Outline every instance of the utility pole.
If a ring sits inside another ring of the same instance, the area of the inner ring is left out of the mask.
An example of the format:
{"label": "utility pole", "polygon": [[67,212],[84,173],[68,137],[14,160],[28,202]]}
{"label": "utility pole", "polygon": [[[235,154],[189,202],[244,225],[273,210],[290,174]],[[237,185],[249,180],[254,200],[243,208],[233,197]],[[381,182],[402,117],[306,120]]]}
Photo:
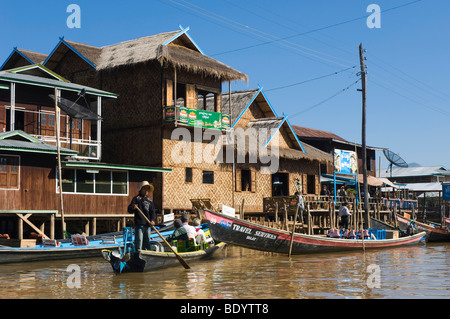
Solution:
{"label": "utility pole", "polygon": [[359,47],[360,65],[360,72],[362,88],[361,87],[362,97],[362,148],[363,170],[363,180],[364,202],[365,211],[364,218],[364,228],[369,228],[370,226],[369,206],[368,201],[368,195],[367,172],[367,163],[366,140],[366,74],[365,58],[363,54],[364,52],[363,48],[361,43]]}

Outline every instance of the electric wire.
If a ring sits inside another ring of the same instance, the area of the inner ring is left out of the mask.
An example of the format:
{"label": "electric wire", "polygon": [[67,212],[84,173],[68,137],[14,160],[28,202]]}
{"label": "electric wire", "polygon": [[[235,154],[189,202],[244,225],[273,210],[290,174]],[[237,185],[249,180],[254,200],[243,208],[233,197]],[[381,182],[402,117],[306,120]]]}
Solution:
{"label": "electric wire", "polygon": [[[244,47],[213,54],[210,56],[214,56],[226,54],[240,51],[269,44],[280,41],[290,39],[309,34],[320,31],[350,23],[356,21],[363,19],[367,19],[370,15],[366,15],[344,21],[321,27],[304,32],[284,37],[278,39],[265,42]],[[407,6],[423,1],[424,0],[416,0],[401,5],[383,10],[382,13],[386,13],[390,11],[395,10]]]}
{"label": "electric wire", "polygon": [[360,79],[357,80],[346,87],[340,90],[336,93],[325,99],[315,104],[300,111],[293,114],[290,114],[289,116],[290,120],[291,118],[299,115],[309,111],[316,108],[321,105],[327,102],[332,99],[348,90],[362,80]]}
{"label": "electric wire", "polygon": [[354,65],[356,66],[351,67],[338,71],[321,76],[299,82],[274,88],[263,90],[266,92],[268,92],[283,89],[292,87],[307,83],[321,79],[335,75],[353,69],[354,69],[358,66]]}

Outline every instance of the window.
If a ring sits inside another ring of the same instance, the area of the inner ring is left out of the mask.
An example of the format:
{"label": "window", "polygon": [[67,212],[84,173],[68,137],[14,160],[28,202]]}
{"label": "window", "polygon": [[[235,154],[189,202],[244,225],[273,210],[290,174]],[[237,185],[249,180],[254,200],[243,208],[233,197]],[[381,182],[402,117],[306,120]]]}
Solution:
{"label": "window", "polygon": [[75,192],[75,170],[64,169],[62,172],[62,186],[63,192]]}
{"label": "window", "polygon": [[127,183],[128,181],[127,172],[112,171],[112,175],[113,189],[113,194],[127,194]]}
{"label": "window", "polygon": [[245,169],[241,170],[241,186],[242,191],[250,191],[252,190],[251,176],[251,171],[249,170],[243,170]]}
{"label": "window", "polygon": [[77,170],[76,193],[94,193],[94,175],[95,174],[86,172],[86,170]]}
{"label": "window", "polygon": [[206,184],[214,184],[214,172],[212,171],[203,171],[203,183]]}
{"label": "window", "polygon": [[307,175],[307,193],[310,194],[316,194],[316,176],[314,175]]}
{"label": "window", "polygon": [[190,168],[186,167],[185,170],[185,183],[192,183],[192,168]]}
{"label": "window", "polygon": [[96,173],[95,180],[95,193],[105,193],[103,194],[111,193],[111,171],[99,171],[99,173]]}
{"label": "window", "polygon": [[49,123],[47,123],[51,126],[54,126],[55,124],[55,116],[54,114],[50,114],[49,117]]}
{"label": "window", "polygon": [[239,192],[244,191],[251,192],[255,192],[256,190],[256,171],[253,169],[238,169],[236,170],[235,179],[236,177],[235,186],[235,191]]}
{"label": "window", "polygon": [[68,193],[93,194],[117,194],[128,195],[128,172],[121,171],[99,170],[71,169],[62,169],[62,184],[63,192]]}
{"label": "window", "polygon": [[19,189],[19,156],[12,156],[0,155],[0,188],[7,189]]}

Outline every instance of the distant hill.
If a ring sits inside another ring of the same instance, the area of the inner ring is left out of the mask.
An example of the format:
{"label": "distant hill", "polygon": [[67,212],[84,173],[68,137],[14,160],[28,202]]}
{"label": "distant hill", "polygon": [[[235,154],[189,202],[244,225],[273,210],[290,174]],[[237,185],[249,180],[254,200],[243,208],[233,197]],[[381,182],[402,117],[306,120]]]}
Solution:
{"label": "distant hill", "polygon": [[423,166],[417,163],[413,162],[414,163],[408,163],[408,167],[420,167]]}

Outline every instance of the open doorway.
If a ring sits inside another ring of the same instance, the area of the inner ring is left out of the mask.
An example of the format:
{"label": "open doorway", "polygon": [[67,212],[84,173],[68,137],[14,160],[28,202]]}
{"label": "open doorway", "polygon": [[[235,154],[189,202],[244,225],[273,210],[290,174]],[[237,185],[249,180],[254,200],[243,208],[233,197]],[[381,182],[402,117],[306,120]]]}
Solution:
{"label": "open doorway", "polygon": [[272,196],[289,196],[289,173],[274,173],[276,174],[272,174]]}

